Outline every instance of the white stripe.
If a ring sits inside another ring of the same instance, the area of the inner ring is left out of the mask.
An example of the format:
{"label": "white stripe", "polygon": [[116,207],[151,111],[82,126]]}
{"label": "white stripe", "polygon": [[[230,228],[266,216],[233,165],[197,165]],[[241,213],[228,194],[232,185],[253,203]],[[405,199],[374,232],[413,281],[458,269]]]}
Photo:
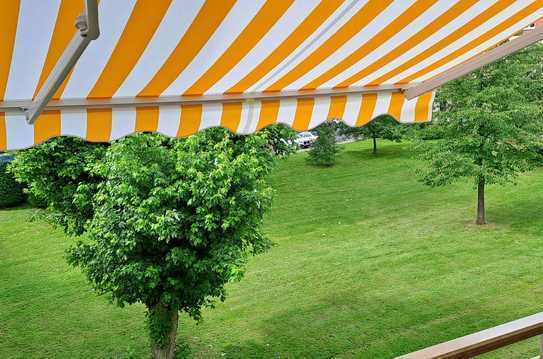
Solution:
{"label": "white stripe", "polygon": [[162,95],[179,95],[183,93],[214,64],[244,29],[253,18],[264,3],[264,0],[250,0],[236,3],[211,37],[198,54],[182,73],[177,77],[163,93]]}
{"label": "white stripe", "polygon": [[159,117],[157,131],[165,135],[173,137],[177,135],[179,127],[181,112],[181,105],[165,105],[159,107]]}
{"label": "white stripe", "polygon": [[29,147],[33,145],[34,137],[34,126],[27,123],[26,119],[24,114],[14,114],[6,113],[5,117],[7,140],[7,149],[12,150],[21,149]]}
{"label": "white stripe", "polygon": [[380,68],[374,72],[354,83],[352,86],[362,86],[370,83],[381,76],[393,70],[408,61],[437,43],[475,18],[488,9],[494,3],[485,1],[480,1],[475,4],[466,11],[430,36],[415,46]]}
{"label": "white stripe", "polygon": [[398,122],[403,123],[411,123],[415,122],[415,118],[416,106],[418,99],[419,98],[413,98],[415,99],[407,100],[407,99],[404,101],[400,115],[400,119],[398,119]]}
{"label": "white stripe", "polygon": [[315,98],[312,116],[309,123],[308,130],[316,127],[320,124],[324,122],[329,118],[327,118],[329,111],[331,98],[328,96],[318,96]]}
{"label": "white stripe", "polygon": [[423,69],[467,44],[486,32],[497,26],[500,23],[510,17],[510,16],[526,6],[526,2],[522,1],[517,1],[495,16],[485,22],[478,27],[443,49],[390,79],[385,82],[386,84],[394,83]]}
{"label": "white stripe", "polygon": [[390,92],[379,92],[377,98],[375,108],[372,116],[371,119],[373,119],[378,116],[384,114],[388,114],[389,106],[390,106],[391,94]]}
{"label": "white stripe", "polygon": [[294,98],[284,98],[280,100],[277,121],[277,123],[282,123],[291,126],[294,120],[297,106],[297,100]]}
{"label": "white stripe", "polygon": [[192,23],[203,3],[203,0],[192,0],[190,1],[174,1],[170,6],[159,26],[142,55],[124,82],[116,92],[114,97],[133,97],[143,89],[152,79],[166,61],[176,47],[188,28]]}
{"label": "white stripe", "polygon": [[81,138],[85,138],[86,134],[87,122],[87,114],[86,110],[78,109],[62,109],[61,112],[61,134],[69,136],[76,136]]}
{"label": "white stripe", "polygon": [[207,128],[220,126],[220,122],[222,114],[222,103],[214,102],[216,103],[207,103],[203,104],[202,109],[202,114],[200,126],[200,131]]}
{"label": "white stripe", "polygon": [[[406,41],[434,20],[440,16],[456,3],[449,0],[440,0],[410,23],[371,52],[367,54],[353,65],[331,79],[319,86],[319,88],[330,88],[335,86],[368,66],[398,46]],[[320,72],[315,78],[322,74]]]}
{"label": "white stripe", "polygon": [[118,139],[128,135],[135,131],[136,115],[136,111],[135,107],[123,107],[119,108],[112,108],[112,119],[110,140]]}
{"label": "white stripe", "polygon": [[232,86],[245,76],[255,67],[259,64],[287,38],[290,34],[306,17],[315,7],[319,3],[315,0],[296,1],[259,42],[235,67],[205,93],[208,94],[218,94],[226,92]]}
{"label": "white stripe", "polygon": [[[18,21],[11,65],[4,98],[7,100],[20,100],[32,98],[38,83],[48,50],[59,9],[60,1],[56,0],[47,1],[23,0],[20,5],[19,17]],[[0,54],[0,56],[5,56],[5,54]]]}
{"label": "white stripe", "polygon": [[355,15],[369,0],[351,0],[344,3],[310,36],[294,51],[282,61],[264,77],[254,85],[249,88],[248,92],[254,92],[261,91],[269,86],[291,70],[308,56],[318,48]]}
{"label": "white stripe", "polygon": [[514,25],[485,42],[448,63],[414,80],[415,81],[424,81],[461,63],[482,52],[496,44],[497,44],[505,40],[519,29],[526,27],[543,16],[543,9],[533,14],[528,17],[524,18],[521,22]]}
{"label": "white stripe", "polygon": [[258,123],[258,118],[259,118],[261,102],[259,101],[253,102],[249,102],[245,101],[247,102],[243,102],[240,120],[237,131],[238,134],[248,134],[256,132],[256,127]]}
{"label": "white stripe", "polygon": [[389,26],[390,22],[401,14],[411,5],[413,1],[396,1],[391,4],[363,29],[346,42],[340,47],[330,56],[325,59],[305,74],[285,88],[285,90],[296,90],[301,88],[309,82],[338,64],[342,60],[351,54],[385,28]]}
{"label": "white stripe", "polygon": [[135,0],[101,0],[99,4],[100,37],[90,43],[88,47],[75,65],[73,72],[63,93],[62,98],[86,98],[101,74],[109,59],[124,29],[135,4]]}
{"label": "white stripe", "polygon": [[348,94],[346,101],[344,114],[342,120],[347,125],[352,127],[355,126],[357,121],[361,104],[362,97],[358,94]]}

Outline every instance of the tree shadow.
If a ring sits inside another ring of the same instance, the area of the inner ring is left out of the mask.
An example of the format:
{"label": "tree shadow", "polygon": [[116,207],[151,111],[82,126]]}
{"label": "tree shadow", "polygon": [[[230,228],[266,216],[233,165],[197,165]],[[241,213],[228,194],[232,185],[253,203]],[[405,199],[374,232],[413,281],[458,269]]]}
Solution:
{"label": "tree shadow", "polygon": [[[364,358],[391,358],[477,331],[532,313],[504,313],[497,308],[491,308],[475,297],[452,298],[448,296],[427,296],[423,301],[419,296],[409,295],[395,297],[383,295],[366,296],[364,301],[352,301],[357,292],[347,291],[321,299],[317,304],[290,309],[263,320],[260,329],[266,342],[250,340],[223,348],[224,358],[329,358],[338,356]],[[440,314],[436,316],[435,307],[440,308]]]}

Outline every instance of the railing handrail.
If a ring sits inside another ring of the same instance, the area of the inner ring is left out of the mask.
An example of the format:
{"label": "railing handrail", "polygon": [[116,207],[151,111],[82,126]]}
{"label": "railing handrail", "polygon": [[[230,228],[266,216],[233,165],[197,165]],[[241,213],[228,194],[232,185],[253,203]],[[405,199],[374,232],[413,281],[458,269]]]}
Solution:
{"label": "railing handrail", "polygon": [[535,336],[543,334],[543,311],[536,314],[529,316],[471,334],[398,357],[395,359],[433,359],[470,358]]}

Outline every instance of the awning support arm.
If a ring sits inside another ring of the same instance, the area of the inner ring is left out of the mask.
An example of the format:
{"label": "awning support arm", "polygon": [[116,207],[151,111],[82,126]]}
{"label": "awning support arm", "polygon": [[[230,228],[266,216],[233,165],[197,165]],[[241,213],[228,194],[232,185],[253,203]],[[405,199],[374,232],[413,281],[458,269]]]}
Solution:
{"label": "awning support arm", "polygon": [[444,72],[439,75],[407,89],[404,93],[407,99],[412,99],[437,88],[446,83],[478,69],[488,64],[496,61],[508,55],[523,49],[524,48],[539,41],[543,40],[543,25],[529,32],[490,50],[477,55],[469,60],[454,67]]}
{"label": "awning support arm", "polygon": [[33,124],[47,105],[53,96],[91,41],[99,38],[98,5],[97,0],[85,0],[85,9],[84,13],[76,19],[75,26],[79,30],[74,36],[54,67],[35,98],[24,112],[28,123]]}

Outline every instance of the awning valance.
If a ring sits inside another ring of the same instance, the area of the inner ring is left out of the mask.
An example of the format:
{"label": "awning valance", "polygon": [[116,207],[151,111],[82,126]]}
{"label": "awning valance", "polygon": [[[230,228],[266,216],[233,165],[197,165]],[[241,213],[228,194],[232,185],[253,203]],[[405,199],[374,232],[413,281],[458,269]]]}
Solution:
{"label": "awning valance", "polygon": [[307,130],[331,118],[341,119],[351,126],[361,126],[380,114],[388,113],[401,122],[429,121],[433,97],[432,91],[410,100],[405,98],[404,91],[444,73],[502,42],[543,16],[543,0],[401,0],[206,0],[101,0],[98,7],[100,36],[90,43],[55,93],[44,113],[32,124],[27,123],[23,109],[30,107],[73,37],[77,35],[73,20],[84,11],[84,2],[77,0],[12,0],[0,2],[0,101],[0,150],[24,148],[56,135],[74,135],[93,141],[109,141],[137,131],[157,131],[172,136],[185,136],[211,126],[222,126],[241,134],[251,133],[271,123],[285,123],[297,130]]}

